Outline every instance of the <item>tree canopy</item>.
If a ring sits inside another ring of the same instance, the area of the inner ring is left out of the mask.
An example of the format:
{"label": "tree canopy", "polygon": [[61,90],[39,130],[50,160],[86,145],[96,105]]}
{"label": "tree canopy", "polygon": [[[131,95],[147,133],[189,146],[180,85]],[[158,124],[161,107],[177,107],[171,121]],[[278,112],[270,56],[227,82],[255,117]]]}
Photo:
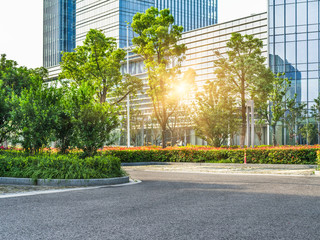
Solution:
{"label": "tree canopy", "polygon": [[149,89],[147,92],[151,99],[155,116],[162,130],[162,148],[166,146],[165,138],[168,120],[176,110],[178,103],[175,92],[176,81],[179,78],[181,63],[184,58],[184,55],[186,48],[184,44],[178,44],[178,41],[181,39],[183,27],[181,26],[174,25],[174,17],[170,14],[170,10],[166,9],[159,11],[157,8],[151,7],[144,13],[138,13],[133,17],[133,21],[131,25],[133,30],[138,35],[132,39],[133,43],[136,47],[133,51],[142,56],[148,76],[148,81]]}
{"label": "tree canopy", "polygon": [[255,104],[260,105],[259,101],[266,102],[266,99],[260,96],[267,96],[272,87],[271,82],[272,82],[273,74],[265,65],[266,59],[262,54],[263,43],[260,39],[256,38],[252,35],[242,35],[239,33],[232,33],[231,38],[227,44],[227,51],[225,55],[217,51],[215,53],[217,60],[214,61],[215,73],[219,81],[228,86],[229,90],[236,98],[238,105],[241,109],[241,120],[242,118],[240,144],[243,148],[245,142],[246,126],[246,101],[250,99],[255,99]]}

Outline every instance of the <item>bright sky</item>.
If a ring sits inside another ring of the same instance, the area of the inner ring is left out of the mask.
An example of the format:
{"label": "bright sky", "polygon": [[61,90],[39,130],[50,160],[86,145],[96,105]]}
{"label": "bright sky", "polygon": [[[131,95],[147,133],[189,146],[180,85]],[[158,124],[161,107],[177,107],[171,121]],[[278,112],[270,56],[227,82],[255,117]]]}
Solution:
{"label": "bright sky", "polygon": [[[7,53],[7,58],[17,61],[19,65],[23,65],[32,68],[42,66],[42,17],[43,13],[42,10],[43,0],[0,0],[0,54]],[[218,0],[218,11],[219,23],[238,18],[247,16],[256,13],[260,13],[267,10],[267,0]]]}

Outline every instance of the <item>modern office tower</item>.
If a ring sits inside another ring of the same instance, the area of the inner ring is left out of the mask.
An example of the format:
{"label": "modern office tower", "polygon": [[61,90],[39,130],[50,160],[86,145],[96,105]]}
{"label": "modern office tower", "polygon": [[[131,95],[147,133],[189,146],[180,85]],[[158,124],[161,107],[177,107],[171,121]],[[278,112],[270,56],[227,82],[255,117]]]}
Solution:
{"label": "modern office tower", "polygon": [[[175,19],[175,24],[183,26],[186,31],[207,26],[217,23],[217,0],[76,0],[76,17],[77,21],[76,26],[76,46],[82,43],[88,31],[93,28],[100,29],[109,37],[115,37],[117,40],[120,48],[126,47],[127,43],[127,29],[126,31],[127,22],[131,23],[134,15],[138,12],[145,12],[149,7],[154,6],[160,9],[169,8]],[[130,31],[129,35],[130,41],[134,34]]]}
{"label": "modern office tower", "polygon": [[61,60],[61,51],[69,52],[75,48],[75,0],[44,0],[43,5],[43,66],[47,68],[58,66]]}
{"label": "modern office tower", "polygon": [[184,31],[188,31],[199,28],[215,24],[217,23],[218,15],[217,0],[155,0],[156,4],[155,6],[159,9],[164,9],[169,8],[171,12],[175,19],[175,24],[180,25],[184,27]]}
{"label": "modern office tower", "polygon": [[[269,0],[269,11],[268,15],[269,27],[269,64],[274,73],[285,73],[288,78],[292,80],[292,85],[291,94],[297,94],[297,101],[306,103],[309,110],[314,103],[314,99],[318,97],[319,93],[320,63],[320,26],[319,15],[320,4],[318,0]],[[284,127],[281,135],[277,136],[282,144],[289,144],[291,143]]]}

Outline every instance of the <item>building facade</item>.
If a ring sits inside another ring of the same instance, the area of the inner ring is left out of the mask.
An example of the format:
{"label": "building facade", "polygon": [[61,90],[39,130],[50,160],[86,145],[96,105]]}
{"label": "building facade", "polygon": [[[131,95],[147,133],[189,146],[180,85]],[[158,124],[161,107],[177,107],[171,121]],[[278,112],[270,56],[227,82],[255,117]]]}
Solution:
{"label": "building facade", "polygon": [[[169,8],[175,19],[175,24],[183,26],[185,31],[186,31],[211,25],[217,23],[217,0],[76,0],[76,17],[77,21],[76,26],[76,45],[81,44],[85,38],[86,33],[91,29],[99,29],[103,31],[107,37],[113,37],[117,39],[118,46],[123,49],[127,44],[127,31],[126,29],[127,23],[131,23],[134,15],[138,12],[144,12],[152,6],[154,6],[161,10],[162,9]],[[129,35],[130,43],[133,36],[132,31],[130,30]]]}
{"label": "building facade", "polygon": [[[314,99],[319,96],[320,62],[320,21],[319,17],[320,13],[320,2],[317,0],[269,0],[268,20],[269,32],[269,63],[270,67],[274,73],[284,73],[292,81],[291,96],[297,95],[297,102],[306,104],[309,110],[314,104]],[[285,128],[279,126],[279,130],[277,136],[279,143],[286,144],[293,144],[288,135]],[[299,144],[305,143],[298,139]]]}
{"label": "building facade", "polygon": [[61,51],[70,52],[75,48],[75,0],[44,0],[43,9],[43,63],[43,67],[49,68],[54,66],[58,66],[61,60]]}

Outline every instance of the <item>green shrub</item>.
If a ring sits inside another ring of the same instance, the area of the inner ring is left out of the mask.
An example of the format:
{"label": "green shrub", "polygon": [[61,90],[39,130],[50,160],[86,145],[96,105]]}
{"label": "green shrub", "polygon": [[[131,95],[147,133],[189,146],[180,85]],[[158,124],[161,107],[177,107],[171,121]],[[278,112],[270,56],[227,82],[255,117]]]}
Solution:
{"label": "green shrub", "polygon": [[24,152],[12,151],[0,151],[0,177],[16,177],[38,179],[79,179],[102,178],[120,177],[124,175],[121,169],[121,163],[119,158],[111,156],[97,156],[81,159],[78,154],[61,155],[57,154],[40,154],[33,156],[26,155]]}
{"label": "green shrub", "polygon": [[143,150],[137,149],[133,150],[129,149],[115,150],[110,149],[105,151],[105,154],[115,156],[121,159],[121,162],[131,163],[138,162],[182,162],[217,163],[244,163],[244,154],[246,151],[247,163],[274,164],[317,164],[317,149],[313,148],[307,149],[268,149],[264,148],[248,149],[210,149],[208,150],[192,148],[189,149],[185,148],[179,149],[141,149]]}

